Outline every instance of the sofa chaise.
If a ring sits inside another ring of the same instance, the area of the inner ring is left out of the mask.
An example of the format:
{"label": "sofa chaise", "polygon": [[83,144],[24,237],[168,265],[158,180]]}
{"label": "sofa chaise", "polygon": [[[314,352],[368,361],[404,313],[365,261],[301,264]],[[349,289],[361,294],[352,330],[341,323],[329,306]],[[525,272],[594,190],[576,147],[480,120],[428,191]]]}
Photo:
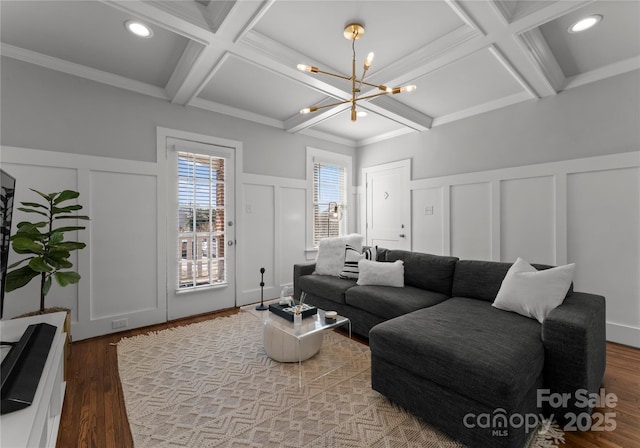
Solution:
{"label": "sofa chaise", "polygon": [[[294,265],[294,295],[307,294],[307,302],[351,318],[353,332],[369,340],[371,352],[372,388],[470,447],[522,447],[543,415],[564,422],[569,413],[580,414],[591,410],[582,408],[576,394],[594,393],[598,391],[605,369],[605,301],[603,296],[573,291],[570,286],[562,304],[551,311],[543,322],[492,306],[512,263],[470,260],[407,251],[378,249],[376,258],[383,263],[401,260],[404,266],[404,287],[358,285],[356,280],[316,274],[314,263]],[[568,394],[569,399],[555,408],[549,407],[549,394]],[[540,271],[551,267],[543,265],[534,265]]]}

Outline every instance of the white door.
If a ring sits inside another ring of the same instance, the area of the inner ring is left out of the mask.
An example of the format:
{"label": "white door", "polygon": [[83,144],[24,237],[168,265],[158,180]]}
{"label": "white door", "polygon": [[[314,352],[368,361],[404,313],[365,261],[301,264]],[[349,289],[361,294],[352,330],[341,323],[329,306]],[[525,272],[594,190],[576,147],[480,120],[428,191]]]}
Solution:
{"label": "white door", "polygon": [[408,185],[410,173],[410,159],[383,165],[367,168],[364,171],[366,194],[366,241],[368,245],[381,247],[389,249],[411,250],[411,230],[410,191]]}
{"label": "white door", "polygon": [[167,140],[168,173],[167,249],[167,316],[169,320],[227,308],[235,306],[235,237],[234,148],[220,144],[199,143],[171,138]]}

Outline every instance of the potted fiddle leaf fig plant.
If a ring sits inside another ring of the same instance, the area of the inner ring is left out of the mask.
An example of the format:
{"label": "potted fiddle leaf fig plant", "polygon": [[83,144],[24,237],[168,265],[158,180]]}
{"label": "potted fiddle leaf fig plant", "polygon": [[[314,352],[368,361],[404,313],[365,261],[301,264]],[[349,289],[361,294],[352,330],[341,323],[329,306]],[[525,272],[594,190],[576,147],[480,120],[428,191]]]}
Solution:
{"label": "potted fiddle leaf fig plant", "polygon": [[[81,242],[65,241],[65,233],[85,229],[85,227],[76,225],[68,226],[63,225],[62,220],[89,220],[88,216],[74,214],[83,208],[80,204],[62,205],[68,201],[79,198],[79,192],[71,190],[47,194],[31,189],[42,198],[41,202],[21,202],[22,207],[17,208],[23,212],[39,216],[35,222],[22,221],[18,224],[16,234],[11,237],[11,244],[14,251],[20,255],[27,255],[27,257],[9,266],[9,269],[24,265],[7,273],[5,291],[10,292],[26,285],[33,279],[40,277],[40,310],[34,314],[41,314],[47,312],[45,308],[45,299],[51,288],[53,279],[62,287],[77,283],[80,279],[80,275],[72,269],[73,265],[69,260],[72,251],[83,249],[87,245]],[[51,311],[65,310],[59,308]]]}

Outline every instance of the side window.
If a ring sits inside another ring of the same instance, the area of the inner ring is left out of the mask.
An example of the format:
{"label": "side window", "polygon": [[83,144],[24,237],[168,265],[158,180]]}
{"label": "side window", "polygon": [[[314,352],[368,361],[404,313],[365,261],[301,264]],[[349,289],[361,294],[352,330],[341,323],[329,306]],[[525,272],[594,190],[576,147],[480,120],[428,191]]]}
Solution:
{"label": "side window", "polygon": [[313,247],[317,247],[320,239],[328,237],[345,235],[348,231],[348,177],[351,171],[350,157],[329,153],[323,151],[310,149],[311,154],[308,153],[309,173],[312,177],[311,193],[312,217],[312,228],[311,243]]}

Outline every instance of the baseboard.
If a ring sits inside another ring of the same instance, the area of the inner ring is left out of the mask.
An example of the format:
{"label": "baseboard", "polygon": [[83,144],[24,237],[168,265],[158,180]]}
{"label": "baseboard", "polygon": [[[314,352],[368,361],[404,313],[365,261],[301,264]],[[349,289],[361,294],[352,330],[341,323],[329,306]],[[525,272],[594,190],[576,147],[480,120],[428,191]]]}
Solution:
{"label": "baseboard", "polygon": [[640,328],[639,328],[617,323],[607,322],[606,327],[606,331],[607,341],[614,342],[638,348],[640,348]]}

